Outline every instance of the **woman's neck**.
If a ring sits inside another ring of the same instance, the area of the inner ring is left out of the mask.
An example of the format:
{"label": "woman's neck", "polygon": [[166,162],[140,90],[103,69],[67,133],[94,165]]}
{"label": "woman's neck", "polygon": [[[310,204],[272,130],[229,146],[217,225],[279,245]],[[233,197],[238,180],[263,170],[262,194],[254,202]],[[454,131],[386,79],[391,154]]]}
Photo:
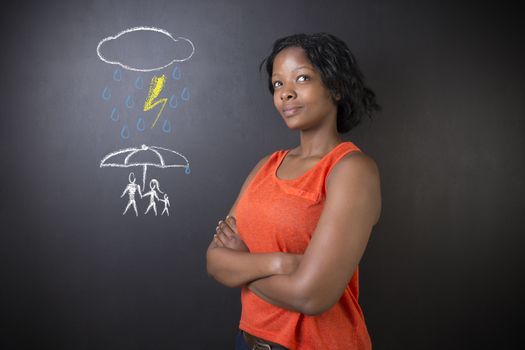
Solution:
{"label": "woman's neck", "polygon": [[343,141],[340,135],[339,135],[335,129],[333,132],[323,132],[319,131],[315,132],[309,132],[301,131],[300,136],[300,144],[295,150],[296,155],[303,157],[322,156],[326,154]]}

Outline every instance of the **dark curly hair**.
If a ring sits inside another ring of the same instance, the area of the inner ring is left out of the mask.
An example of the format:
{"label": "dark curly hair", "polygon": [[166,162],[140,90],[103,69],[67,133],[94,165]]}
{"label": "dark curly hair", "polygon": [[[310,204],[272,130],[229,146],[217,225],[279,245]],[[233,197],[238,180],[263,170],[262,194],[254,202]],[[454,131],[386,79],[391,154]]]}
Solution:
{"label": "dark curly hair", "polygon": [[313,34],[297,34],[281,38],[275,41],[271,53],[264,58],[259,67],[260,72],[265,64],[268,75],[268,85],[270,92],[275,93],[271,79],[273,71],[273,62],[278,53],[287,47],[299,47],[303,49],[309,60],[321,75],[323,82],[334,98],[339,94],[340,98],[337,102],[337,132],[346,133],[359,124],[365,115],[371,118],[374,111],[378,111],[382,108],[376,103],[374,92],[365,86],[363,74],[359,69],[355,58],[344,41],[329,33],[317,33]]}

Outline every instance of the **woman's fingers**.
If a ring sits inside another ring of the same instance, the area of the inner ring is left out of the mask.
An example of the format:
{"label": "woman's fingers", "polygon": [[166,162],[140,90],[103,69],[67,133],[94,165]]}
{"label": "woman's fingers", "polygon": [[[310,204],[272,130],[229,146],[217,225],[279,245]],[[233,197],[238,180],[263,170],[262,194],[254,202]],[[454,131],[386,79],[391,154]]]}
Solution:
{"label": "woman's fingers", "polygon": [[229,247],[232,239],[239,238],[237,230],[236,221],[233,216],[227,216],[226,220],[220,220],[216,229],[216,234],[214,235],[214,239],[219,246],[224,247]]}
{"label": "woman's fingers", "polygon": [[218,246],[240,251],[244,251],[249,252],[248,248],[241,238],[237,231],[236,222],[234,217],[229,216],[224,220],[219,221],[214,238]]}
{"label": "woman's fingers", "polygon": [[224,245],[220,239],[218,238],[217,234],[214,234],[213,238],[213,242],[219,247],[224,247]]}
{"label": "woman's fingers", "polygon": [[222,232],[218,229],[217,230],[217,231],[215,235],[214,234],[214,239],[216,240],[219,245],[223,246],[223,247],[228,245],[228,242],[229,238]]}
{"label": "woman's fingers", "polygon": [[218,224],[218,226],[219,230],[227,236],[229,237],[233,237],[237,234],[230,226],[226,221],[220,220]]}
{"label": "woman's fingers", "polygon": [[226,218],[226,222],[237,235],[238,233],[237,228],[236,221],[235,217],[231,216],[227,216]]}
{"label": "woman's fingers", "polygon": [[216,235],[214,235],[214,239],[213,237],[214,243],[215,243],[217,247],[224,247],[224,244],[220,241]]}

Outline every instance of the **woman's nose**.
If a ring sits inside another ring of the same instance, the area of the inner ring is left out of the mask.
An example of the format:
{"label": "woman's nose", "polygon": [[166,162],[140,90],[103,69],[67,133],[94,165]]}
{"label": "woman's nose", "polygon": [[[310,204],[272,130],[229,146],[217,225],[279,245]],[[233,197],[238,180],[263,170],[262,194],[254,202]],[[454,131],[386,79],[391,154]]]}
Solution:
{"label": "woman's nose", "polygon": [[281,93],[281,100],[286,101],[290,100],[296,97],[295,91],[293,89],[287,88],[285,89],[283,89]]}

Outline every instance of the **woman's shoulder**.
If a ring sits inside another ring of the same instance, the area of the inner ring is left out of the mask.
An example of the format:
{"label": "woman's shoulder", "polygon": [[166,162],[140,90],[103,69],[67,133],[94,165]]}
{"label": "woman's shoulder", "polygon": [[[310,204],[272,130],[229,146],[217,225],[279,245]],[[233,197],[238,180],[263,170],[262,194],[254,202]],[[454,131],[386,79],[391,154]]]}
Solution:
{"label": "woman's shoulder", "polygon": [[344,155],[333,167],[328,177],[327,185],[329,188],[329,183],[332,182],[338,183],[339,186],[342,183],[370,183],[370,182],[379,184],[379,179],[380,175],[378,166],[374,159],[370,156],[361,151],[353,151]]}
{"label": "woman's shoulder", "polygon": [[374,226],[378,222],[381,211],[381,182],[379,169],[373,158],[362,152],[351,152],[343,157],[334,167],[326,182],[327,198],[334,197],[337,202],[337,197],[344,196],[351,198],[358,198],[363,195],[361,202],[367,204],[373,215],[373,222]]}
{"label": "woman's shoulder", "polygon": [[377,164],[373,158],[360,150],[354,150],[347,153],[335,164],[334,168],[342,168],[347,170],[345,171],[354,171],[358,169],[361,171],[372,173],[378,172],[378,168]]}

